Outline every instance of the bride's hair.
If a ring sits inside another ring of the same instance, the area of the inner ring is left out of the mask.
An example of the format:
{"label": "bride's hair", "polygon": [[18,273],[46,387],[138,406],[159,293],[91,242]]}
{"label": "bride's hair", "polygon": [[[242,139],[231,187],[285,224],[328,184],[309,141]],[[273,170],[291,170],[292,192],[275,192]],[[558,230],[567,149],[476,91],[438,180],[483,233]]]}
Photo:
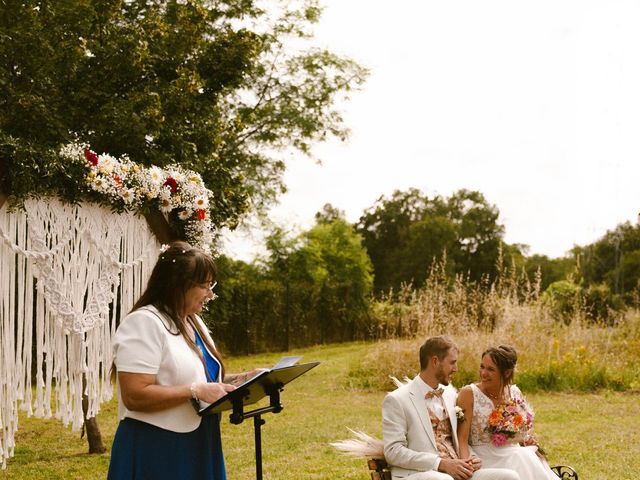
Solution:
{"label": "bride's hair", "polygon": [[487,348],[483,353],[482,357],[488,354],[501,373],[504,384],[507,385],[511,384],[514,376],[514,372],[517,362],[517,353],[514,347],[507,345],[500,345]]}

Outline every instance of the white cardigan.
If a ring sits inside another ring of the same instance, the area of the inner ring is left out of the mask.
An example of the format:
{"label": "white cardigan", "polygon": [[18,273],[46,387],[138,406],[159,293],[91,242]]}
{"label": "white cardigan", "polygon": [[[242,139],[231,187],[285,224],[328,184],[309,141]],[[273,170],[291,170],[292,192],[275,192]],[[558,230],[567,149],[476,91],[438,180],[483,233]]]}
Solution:
{"label": "white cardigan", "polygon": [[[114,362],[118,372],[154,374],[158,385],[189,385],[193,382],[207,382],[204,366],[201,360],[188,345],[182,335],[174,335],[177,331],[170,321],[151,304],[129,314],[120,323],[113,340],[113,352]],[[144,412],[128,410],[123,402],[118,385],[119,419],[130,418],[142,421],[175,432],[189,432],[198,428],[201,421],[190,400],[186,400],[183,404],[157,412]],[[213,343],[201,318],[197,317],[203,331]],[[217,381],[221,380],[219,373]]]}

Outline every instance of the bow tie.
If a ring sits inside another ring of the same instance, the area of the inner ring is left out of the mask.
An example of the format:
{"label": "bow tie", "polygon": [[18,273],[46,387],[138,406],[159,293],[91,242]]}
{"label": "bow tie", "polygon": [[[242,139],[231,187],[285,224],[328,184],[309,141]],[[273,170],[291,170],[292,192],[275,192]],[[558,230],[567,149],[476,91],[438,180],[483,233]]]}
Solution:
{"label": "bow tie", "polygon": [[444,391],[445,390],[441,387],[438,388],[430,391],[425,394],[425,399],[430,399],[434,397],[442,397]]}

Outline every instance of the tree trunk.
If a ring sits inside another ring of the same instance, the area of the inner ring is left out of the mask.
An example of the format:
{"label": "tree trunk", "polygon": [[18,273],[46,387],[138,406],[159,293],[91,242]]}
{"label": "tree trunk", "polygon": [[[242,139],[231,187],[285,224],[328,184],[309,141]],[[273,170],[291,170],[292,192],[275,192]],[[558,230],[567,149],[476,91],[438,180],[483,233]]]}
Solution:
{"label": "tree trunk", "polygon": [[163,244],[168,244],[178,239],[176,234],[163,214],[158,209],[154,209],[149,212],[145,213],[144,216],[151,230],[155,235],[159,242]]}
{"label": "tree trunk", "polygon": [[[86,433],[89,446],[89,453],[96,453],[101,454],[106,452],[106,448],[103,442],[101,434],[96,417],[86,418],[88,407],[88,396],[83,395],[82,403],[84,418],[84,430]],[[83,380],[83,389],[86,388],[86,380]]]}

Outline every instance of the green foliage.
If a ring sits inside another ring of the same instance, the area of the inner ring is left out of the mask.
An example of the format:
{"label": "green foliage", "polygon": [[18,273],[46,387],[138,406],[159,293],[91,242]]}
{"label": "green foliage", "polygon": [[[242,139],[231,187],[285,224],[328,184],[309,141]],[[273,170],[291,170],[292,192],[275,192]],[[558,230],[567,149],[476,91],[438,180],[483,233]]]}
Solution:
{"label": "green foliage", "polygon": [[541,300],[548,305],[556,318],[569,324],[576,316],[582,316],[586,320],[594,323],[597,322],[614,323],[624,309],[624,303],[620,295],[613,294],[607,284],[593,284],[584,288],[568,280],[561,280],[550,284],[543,294]]}
{"label": "green foliage", "polygon": [[267,240],[270,257],[262,264],[248,264],[223,257],[218,259],[220,281],[217,290],[219,296],[206,316],[220,341],[231,352],[248,353],[269,350],[281,350],[318,343],[353,340],[370,336],[369,307],[372,284],[371,263],[361,244],[361,239],[344,219],[337,218],[331,221],[323,221],[294,239],[288,239],[281,229],[275,228]]}
{"label": "green foliage", "polygon": [[[0,190],[20,196],[49,189],[64,190],[64,178],[41,169],[65,170],[54,154],[61,145],[76,139],[89,143],[95,151],[120,156],[126,153],[139,164],[165,166],[172,162],[201,173],[207,187],[217,195],[210,206],[213,223],[233,227],[250,206],[260,208],[282,190],[283,161],[278,157],[277,148],[291,147],[307,153],[311,144],[332,134],[342,139],[348,133],[334,102],[362,82],[367,72],[353,61],[309,46],[310,29],[321,13],[315,0],[269,4],[269,11],[261,9],[254,0],[192,1],[161,0],[103,1],[28,2],[5,0],[0,5],[0,141],[5,174],[0,182]],[[62,192],[67,197],[80,193]]]}
{"label": "green foliage", "polygon": [[504,228],[497,223],[499,214],[496,207],[489,204],[481,193],[467,190],[459,190],[448,198],[437,197],[429,198],[416,189],[411,189],[405,192],[396,191],[389,199],[382,197],[360,217],[357,228],[363,239],[375,269],[375,291],[398,290],[403,283],[411,283],[417,287],[422,286],[427,278],[429,266],[446,251],[450,277],[457,273],[468,274],[472,280],[479,281],[484,275],[495,276],[496,272],[495,266]]}
{"label": "green foliage", "polygon": [[626,222],[609,231],[601,238],[592,244],[584,247],[574,247],[573,252],[574,256],[579,259],[579,273],[585,284],[590,285],[606,284],[613,295],[621,295],[627,303],[632,303],[640,285],[640,225],[632,225]]}
{"label": "green foliage", "polygon": [[584,307],[590,319],[595,320],[603,320],[609,324],[616,319],[617,313],[623,310],[624,305],[621,296],[612,293],[608,285],[604,284],[592,284],[584,290]]}
{"label": "green foliage", "polygon": [[581,295],[582,291],[581,287],[570,281],[566,280],[562,280],[551,283],[542,296],[543,301],[550,305],[551,309],[557,317],[569,322],[573,315],[580,309],[581,301]]}
{"label": "green foliage", "polygon": [[541,279],[541,290],[546,290],[548,286],[554,282],[567,279],[571,274],[575,272],[576,266],[576,262],[574,258],[570,257],[550,258],[545,255],[530,255],[524,261],[525,269],[529,278],[534,279],[539,270]]}
{"label": "green foliage", "polygon": [[329,203],[328,203],[323,206],[322,210],[315,214],[315,220],[317,224],[327,224],[337,220],[345,220],[345,212],[335,207]]}
{"label": "green foliage", "polygon": [[369,312],[369,302],[373,281],[371,262],[361,243],[361,238],[345,220],[338,219],[328,223],[318,224],[305,234],[305,246],[299,252],[307,258],[320,259],[320,265],[310,265],[305,261],[299,263],[297,271],[308,271],[320,268],[325,271],[314,308],[318,324],[320,325],[320,338],[323,343],[337,340],[358,338],[364,332],[368,333],[366,320]]}

